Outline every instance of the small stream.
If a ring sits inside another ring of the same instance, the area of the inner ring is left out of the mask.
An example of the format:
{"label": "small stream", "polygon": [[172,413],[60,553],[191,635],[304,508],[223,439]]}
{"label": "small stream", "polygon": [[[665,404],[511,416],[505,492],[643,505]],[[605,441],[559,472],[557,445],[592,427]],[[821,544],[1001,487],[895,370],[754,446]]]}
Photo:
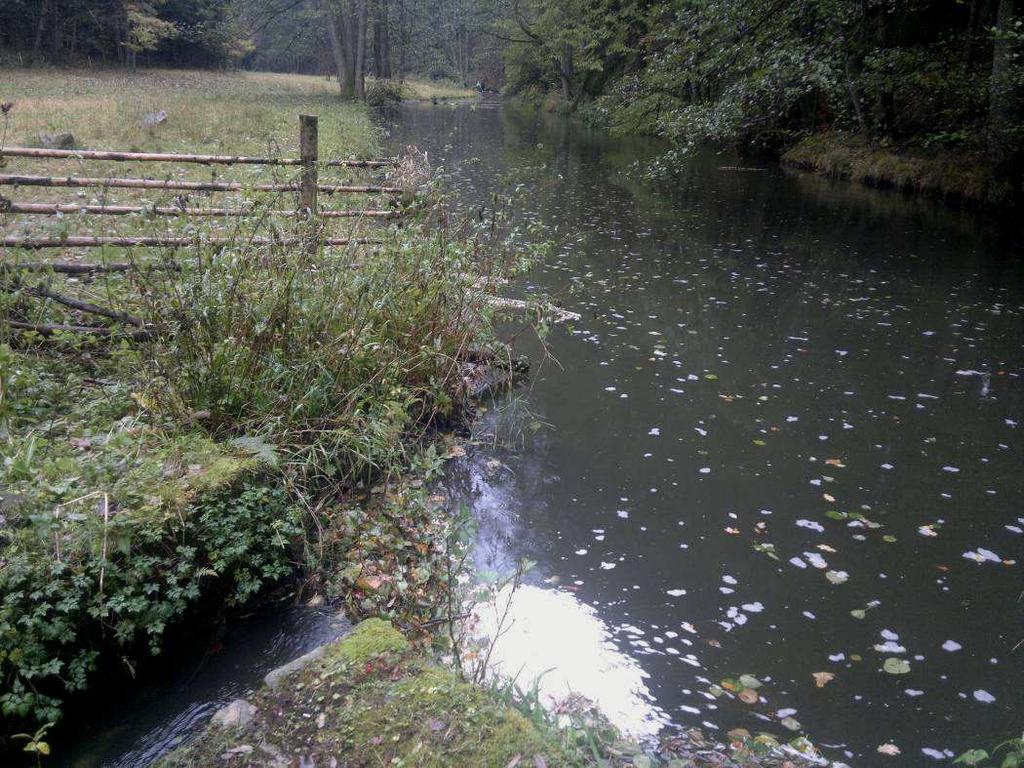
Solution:
{"label": "small stream", "polygon": [[[390,126],[394,145],[416,144],[449,174],[466,207],[489,206],[490,194],[520,187],[518,211],[559,244],[553,258],[533,271],[525,287],[547,292],[584,320],[550,335],[550,360],[534,370],[530,386],[487,412],[476,429],[483,444],[445,480],[480,520],[477,566],[507,573],[521,557],[537,562],[515,599],[515,627],[499,656],[526,686],[539,674],[550,693],[577,690],[599,701],[612,718],[637,735],[697,726],[721,739],[735,726],[790,737],[804,732],[831,758],[856,766],[945,764],[968,747],[992,746],[1024,728],[1024,609],[1024,440],[1024,267],[1019,236],[988,219],[931,202],[821,179],[710,152],[696,155],[674,182],[653,186],[636,181],[636,164],[652,159],[662,147],[647,139],[615,139],[557,118],[505,108],[404,106]],[[254,618],[217,645],[216,657],[102,716],[71,765],[139,766],[175,745],[225,701],[256,685],[264,672],[341,631],[330,614],[296,608]],[[754,706],[715,693],[714,685],[747,673],[763,683]],[[895,761],[876,752],[885,743],[903,751]]]}

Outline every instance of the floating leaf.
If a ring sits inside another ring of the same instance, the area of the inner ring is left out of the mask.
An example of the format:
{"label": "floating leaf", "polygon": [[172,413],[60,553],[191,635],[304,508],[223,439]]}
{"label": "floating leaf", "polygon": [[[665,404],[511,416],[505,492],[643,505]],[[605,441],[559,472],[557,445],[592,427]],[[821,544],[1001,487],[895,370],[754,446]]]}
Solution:
{"label": "floating leaf", "polygon": [[954,760],[954,764],[961,764],[970,766],[974,766],[978,765],[990,757],[986,750],[980,749],[973,749],[962,754]]}
{"label": "floating leaf", "polygon": [[903,659],[892,657],[888,657],[883,664],[883,670],[888,673],[896,675],[909,673],[911,668],[909,662]]}
{"label": "floating leaf", "polygon": [[902,753],[899,747],[891,743],[886,743],[878,746],[877,751],[879,753],[890,756],[896,756]]}
{"label": "floating leaf", "polygon": [[795,718],[791,717],[787,717],[780,721],[781,725],[788,729],[792,731],[796,731],[801,728],[801,724]]}
{"label": "floating leaf", "polygon": [[860,620],[865,618],[866,614],[866,609],[855,609],[850,611],[850,615],[854,618]]}
{"label": "floating leaf", "polygon": [[835,678],[835,674],[825,671],[821,672],[817,672],[811,673],[814,679],[817,687],[821,688],[830,682]]}
{"label": "floating leaf", "polygon": [[847,515],[839,511],[835,510],[829,510],[824,514],[828,517],[832,519],[841,521],[846,519]]}
{"label": "floating leaf", "polygon": [[739,681],[745,688],[756,689],[762,687],[762,682],[752,675],[748,674],[744,674],[739,677]]}
{"label": "floating leaf", "polygon": [[738,698],[746,704],[756,704],[759,700],[759,695],[754,689],[746,688],[738,694]]}
{"label": "floating leaf", "polygon": [[845,583],[849,579],[849,574],[844,571],[837,571],[829,570],[824,574],[829,582],[836,585]]}

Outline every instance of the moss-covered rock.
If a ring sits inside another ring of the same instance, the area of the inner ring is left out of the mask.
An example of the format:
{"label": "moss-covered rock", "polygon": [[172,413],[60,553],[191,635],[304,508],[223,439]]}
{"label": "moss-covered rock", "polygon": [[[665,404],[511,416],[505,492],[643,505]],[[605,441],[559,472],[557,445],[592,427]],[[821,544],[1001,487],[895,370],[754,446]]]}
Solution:
{"label": "moss-covered rock", "polygon": [[556,736],[539,727],[483,688],[462,682],[453,672],[430,661],[387,622],[375,618],[359,623],[351,635],[333,644],[321,658],[280,681],[275,691],[265,688],[251,700],[257,713],[245,727],[226,729],[212,725],[193,742],[161,760],[161,768],[199,768],[203,766],[278,766],[297,759],[301,764],[352,766],[472,766],[504,768],[518,759],[521,765],[567,766],[574,763],[563,751]]}

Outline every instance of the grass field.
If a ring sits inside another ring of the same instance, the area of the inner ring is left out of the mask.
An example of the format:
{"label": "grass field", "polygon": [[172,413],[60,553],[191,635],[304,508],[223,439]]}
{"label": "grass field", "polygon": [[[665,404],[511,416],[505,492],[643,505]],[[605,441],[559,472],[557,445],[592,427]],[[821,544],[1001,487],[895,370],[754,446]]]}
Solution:
{"label": "grass field", "polygon": [[[298,149],[297,113],[320,114],[320,143],[324,158],[367,156],[379,149],[378,137],[370,126],[369,116],[361,106],[339,100],[331,83],[319,77],[266,73],[227,73],[179,70],[142,70],[133,75],[117,70],[34,70],[0,69],[0,100],[15,103],[6,123],[6,144],[36,143],[40,132],[72,132],[80,148],[178,152],[294,155]],[[166,122],[150,130],[142,126],[144,115],[164,110],[167,114]]]}

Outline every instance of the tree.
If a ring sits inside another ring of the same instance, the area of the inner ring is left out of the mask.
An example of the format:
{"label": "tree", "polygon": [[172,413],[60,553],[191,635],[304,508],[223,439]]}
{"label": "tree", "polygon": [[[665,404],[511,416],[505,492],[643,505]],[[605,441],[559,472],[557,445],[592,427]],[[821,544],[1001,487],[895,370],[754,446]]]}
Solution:
{"label": "tree", "polygon": [[127,62],[130,69],[135,72],[138,52],[155,51],[162,42],[177,36],[179,31],[174,22],[159,17],[155,3],[142,0],[133,0],[126,3],[124,10],[125,21],[124,25],[125,35],[121,44],[127,52]]}

